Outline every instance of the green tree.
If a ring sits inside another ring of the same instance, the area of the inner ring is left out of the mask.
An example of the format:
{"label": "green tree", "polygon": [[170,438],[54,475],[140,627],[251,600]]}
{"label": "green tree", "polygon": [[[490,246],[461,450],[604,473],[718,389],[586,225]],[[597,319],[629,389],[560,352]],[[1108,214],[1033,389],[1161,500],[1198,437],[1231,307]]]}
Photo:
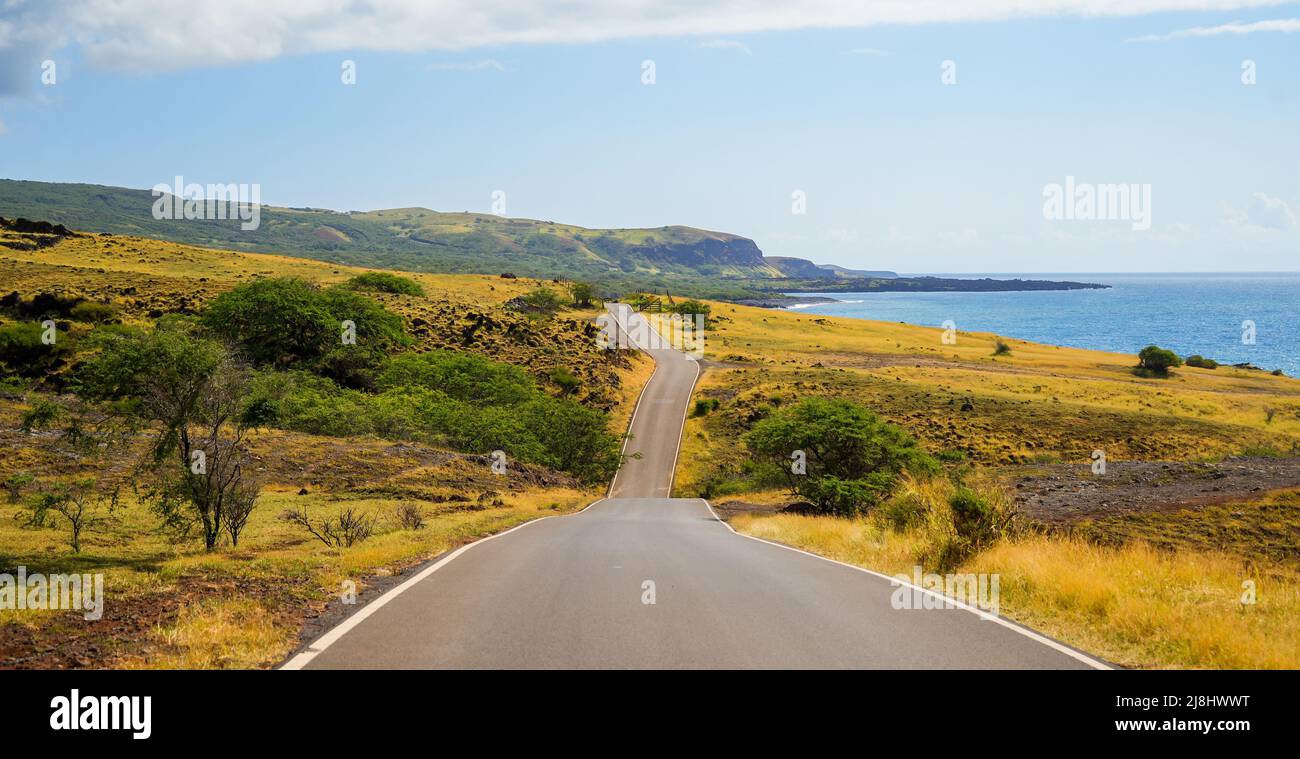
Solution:
{"label": "green tree", "polygon": [[368,387],[374,382],[374,374],[390,354],[412,342],[405,332],[403,319],[373,300],[343,288],[322,289],[296,278],[269,278],[241,285],[215,298],[202,314],[202,325],[237,347],[240,353],[255,365],[284,369],[303,368],[332,378],[349,387]]}
{"label": "green tree", "polygon": [[28,506],[32,510],[31,524],[45,525],[50,515],[57,515],[68,531],[68,544],[74,554],[81,551],[83,535],[88,531],[106,522],[112,515],[118,504],[118,489],[100,490],[94,479],[81,479],[76,481],[45,484],[29,499]]}
{"label": "green tree", "polygon": [[590,308],[597,304],[599,300],[592,285],[585,282],[578,281],[570,284],[569,289],[573,305],[579,308]]}
{"label": "green tree", "polygon": [[[894,488],[899,473],[906,471],[918,476],[928,476],[939,472],[939,464],[921,448],[915,439],[899,427],[883,421],[866,408],[842,399],[806,398],[757,422],[744,438],[747,447],[752,453],[782,467],[793,493],[811,502],[822,512],[844,515],[858,513],[876,504]],[[796,465],[802,461],[804,473],[796,472]]]}
{"label": "green tree", "polygon": [[1138,368],[1155,375],[1166,375],[1169,369],[1178,367],[1182,365],[1182,360],[1173,352],[1154,345],[1150,345],[1140,351],[1138,355]]}
{"label": "green tree", "polygon": [[197,523],[208,551],[213,550],[224,532],[235,543],[255,504],[258,488],[248,465],[249,457],[243,442],[250,425],[247,409],[248,371],[220,343],[199,334],[190,323],[164,320],[150,333],[113,332],[103,338],[100,352],[86,362],[76,377],[77,392],[88,401],[110,404],[118,412],[159,428],[144,469],[154,476],[143,488],[166,526],[184,535]]}
{"label": "green tree", "polygon": [[551,289],[539,286],[519,299],[529,310],[547,315],[553,314],[561,309],[563,304],[559,296]]}

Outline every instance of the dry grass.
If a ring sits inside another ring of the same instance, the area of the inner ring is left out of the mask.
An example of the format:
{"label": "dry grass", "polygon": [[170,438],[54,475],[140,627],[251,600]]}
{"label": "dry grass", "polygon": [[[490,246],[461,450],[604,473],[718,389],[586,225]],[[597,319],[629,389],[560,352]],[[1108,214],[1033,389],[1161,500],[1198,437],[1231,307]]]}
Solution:
{"label": "dry grass", "polygon": [[[1075,537],[1025,535],[994,544],[950,571],[1000,574],[1000,613],[1121,666],[1147,668],[1300,668],[1300,574],[1292,565],[1262,565],[1245,557],[1198,549],[1159,550],[1140,540],[1108,547]],[[936,541],[944,538],[930,523],[899,531],[874,518],[848,519],[787,514],[738,516],[731,523],[738,531],[886,573],[909,575],[917,564],[929,571],[949,571],[936,564]],[[1247,582],[1254,582],[1255,604],[1242,604]]]}
{"label": "dry grass", "polygon": [[148,658],[130,657],[118,663],[116,667],[124,669],[210,669],[255,668],[285,657],[292,649],[291,640],[295,631],[277,623],[274,616],[256,599],[206,599],[183,609],[174,621],[156,628],[153,636],[161,644],[162,652]]}
{"label": "dry grass", "polygon": [[[597,493],[566,488],[534,488],[500,494],[501,502],[454,502],[293,493],[275,490],[263,493],[239,547],[205,553],[193,540],[176,543],[156,531],[156,521],[143,505],[127,500],[111,527],[90,535],[81,556],[70,556],[55,530],[21,528],[19,506],[0,504],[0,569],[26,565],[31,572],[104,572],[106,629],[95,645],[115,652],[111,659],[93,662],[94,666],[206,667],[266,667],[274,664],[296,645],[297,633],[306,614],[338,596],[346,579],[363,591],[373,577],[392,575],[467,542],[540,517],[571,513],[599,497]],[[297,527],[277,518],[289,506],[305,506],[314,518],[324,518],[350,507],[379,517],[376,536],[349,548],[328,548]],[[51,638],[58,637],[57,628],[69,622],[62,612],[0,611],[0,625],[15,624],[49,632]],[[415,504],[424,514],[425,528],[417,530],[400,529],[395,513],[399,503]],[[143,615],[147,634],[115,637],[114,626],[136,631]],[[150,607],[150,598],[165,599],[171,606]]]}

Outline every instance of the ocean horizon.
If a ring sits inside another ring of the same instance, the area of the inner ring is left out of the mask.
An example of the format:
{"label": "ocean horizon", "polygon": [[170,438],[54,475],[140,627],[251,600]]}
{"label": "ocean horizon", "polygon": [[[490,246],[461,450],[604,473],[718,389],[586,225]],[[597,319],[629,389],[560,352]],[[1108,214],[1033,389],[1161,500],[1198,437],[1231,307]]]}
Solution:
{"label": "ocean horizon", "polygon": [[1181,356],[1197,354],[1227,364],[1247,362],[1266,370],[1281,369],[1288,375],[1300,375],[1300,272],[1054,273],[1001,273],[903,274],[968,279],[1050,279],[1110,285],[1109,289],[1045,291],[904,293],[900,292],[786,293],[793,296],[835,298],[835,302],[795,306],[804,313],[940,327],[948,319],[961,331],[992,332],[1003,336],[1047,344],[1134,354],[1150,343],[1173,350]]}

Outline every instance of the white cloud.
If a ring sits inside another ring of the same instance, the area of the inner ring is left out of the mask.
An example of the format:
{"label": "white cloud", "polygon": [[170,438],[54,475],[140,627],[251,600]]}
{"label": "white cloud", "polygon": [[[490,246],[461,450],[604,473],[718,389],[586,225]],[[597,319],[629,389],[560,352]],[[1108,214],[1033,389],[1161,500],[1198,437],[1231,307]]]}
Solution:
{"label": "white cloud", "polygon": [[1134,16],[1174,10],[1211,11],[1278,5],[1280,0],[1092,0],[878,0],[869,3],[838,0],[620,0],[231,0],[195,3],[160,0],[3,0],[0,4],[0,72],[16,62],[24,73],[26,65],[70,44],[80,47],[91,64],[123,70],[181,69],[268,60],[287,55],[365,50],[416,52],[526,43],[583,43],[616,39],[674,36],[718,37],[768,31],[867,27],[875,25],[996,20],[1056,16]]}
{"label": "white cloud", "polygon": [[735,40],[719,39],[700,42],[700,47],[709,48],[716,48],[733,49],[746,54],[752,54],[752,51],[744,44]]}
{"label": "white cloud", "polygon": [[1244,210],[1232,208],[1228,210],[1228,221],[1236,226],[1275,231],[1286,231],[1297,227],[1297,210],[1300,210],[1300,201],[1295,209],[1285,200],[1273,197],[1261,192],[1257,192],[1252,195],[1251,201]]}
{"label": "white cloud", "polygon": [[1300,32],[1300,19],[1277,19],[1248,23],[1235,22],[1211,27],[1197,27],[1175,31],[1165,34],[1154,34],[1131,38],[1128,42],[1157,42],[1177,39],[1207,37],[1225,35],[1244,35],[1260,32],[1280,32],[1285,33]]}
{"label": "white cloud", "polygon": [[435,63],[427,65],[425,70],[458,71],[475,71],[488,70],[505,71],[504,65],[493,59],[485,59],[472,62],[455,62]]}
{"label": "white cloud", "polygon": [[887,56],[891,53],[887,51],[875,48],[865,47],[845,51],[845,54],[852,55],[877,56]]}

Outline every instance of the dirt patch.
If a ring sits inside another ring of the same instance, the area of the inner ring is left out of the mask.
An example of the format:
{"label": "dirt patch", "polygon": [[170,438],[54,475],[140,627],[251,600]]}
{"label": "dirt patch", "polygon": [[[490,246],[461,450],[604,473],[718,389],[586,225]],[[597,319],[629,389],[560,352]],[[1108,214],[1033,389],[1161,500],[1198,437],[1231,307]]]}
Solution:
{"label": "dirt patch", "polygon": [[796,512],[800,511],[799,504],[792,502],[758,503],[739,500],[731,500],[711,504],[714,510],[723,521],[729,521],[735,516],[742,514],[748,514],[769,515],[789,511]]}
{"label": "dirt patch", "polygon": [[1109,461],[1104,475],[1093,475],[1090,465],[1050,465],[1004,469],[1004,480],[1012,491],[1016,502],[1030,519],[1050,525],[1067,524],[1086,518],[1157,511],[1172,511],[1253,499],[1272,491],[1300,488],[1300,458],[1231,458],[1219,463]]}
{"label": "dirt patch", "polygon": [[105,601],[102,618],[86,621],[79,610],[60,613],[54,620],[31,626],[15,623],[0,625],[0,669],[55,669],[112,668],[125,661],[147,663],[168,648],[154,633],[175,622],[182,609],[205,600],[238,597],[256,597],[280,619],[300,620],[312,605],[303,599],[307,586],[298,587],[282,578],[259,580],[246,578],[215,581],[201,576],[183,577],[176,588],[140,595],[122,594]]}

